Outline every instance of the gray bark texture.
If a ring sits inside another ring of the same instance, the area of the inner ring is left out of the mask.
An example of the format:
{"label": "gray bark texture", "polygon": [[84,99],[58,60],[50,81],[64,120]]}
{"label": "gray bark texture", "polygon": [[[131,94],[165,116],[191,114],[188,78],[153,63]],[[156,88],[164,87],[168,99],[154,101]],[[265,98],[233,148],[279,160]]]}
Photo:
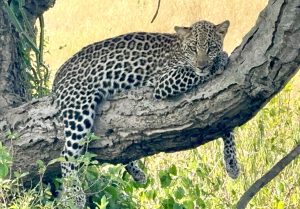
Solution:
{"label": "gray bark texture", "polygon": [[[89,150],[97,155],[96,159],[101,162],[122,163],[161,152],[172,152],[194,148],[220,137],[225,130],[230,130],[245,123],[253,117],[275,94],[279,92],[298,70],[300,62],[300,0],[270,0],[266,8],[261,12],[255,25],[231,55],[229,64],[226,70],[209,82],[190,92],[176,98],[157,102],[152,97],[152,89],[144,88],[122,93],[99,106],[94,129],[95,134],[101,139],[90,144]],[[36,161],[40,159],[46,163],[59,156],[63,146],[63,128],[61,123],[56,119],[57,111],[53,105],[53,100],[51,96],[32,101],[13,108],[7,109],[0,116],[0,138],[6,146],[12,147],[14,160],[13,169],[31,173],[24,181],[36,181],[38,177]],[[55,164],[48,167],[45,178],[50,178],[60,172],[59,165]],[[18,139],[10,140],[4,135],[8,129],[19,135]],[[4,52],[0,48],[0,54]]]}
{"label": "gray bark texture", "polygon": [[[12,26],[9,19],[7,14],[3,7],[5,3],[1,0],[0,3],[0,116],[6,112],[9,108],[18,106],[30,98],[28,91],[26,90],[25,73],[20,70],[22,61],[20,53],[17,51],[19,38],[19,35]],[[53,6],[56,0],[45,0],[41,1],[33,0],[25,0],[24,3],[25,3],[24,8],[29,20],[33,26],[37,18],[45,12],[49,8]]]}
{"label": "gray bark texture", "polygon": [[23,82],[19,82],[24,79],[19,71],[20,67],[20,59],[19,55],[16,50],[17,46],[17,35],[11,27],[8,20],[7,15],[4,10],[0,9],[0,115],[4,113],[4,109],[10,107],[14,107],[21,104],[23,100],[26,96],[26,90],[24,87]]}

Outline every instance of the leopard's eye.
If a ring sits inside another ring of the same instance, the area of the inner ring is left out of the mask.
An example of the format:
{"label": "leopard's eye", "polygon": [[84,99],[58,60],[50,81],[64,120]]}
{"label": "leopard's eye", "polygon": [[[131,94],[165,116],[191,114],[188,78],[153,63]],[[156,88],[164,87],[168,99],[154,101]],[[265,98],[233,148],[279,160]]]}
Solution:
{"label": "leopard's eye", "polygon": [[206,52],[207,52],[207,54],[213,53],[219,50],[218,49],[218,48],[216,44],[213,44],[209,45]]}
{"label": "leopard's eye", "polygon": [[197,48],[194,46],[189,46],[189,48],[192,52],[197,53]]}
{"label": "leopard's eye", "polygon": [[194,40],[190,40],[189,43],[190,46],[196,46],[197,44],[198,43]]}
{"label": "leopard's eye", "polygon": [[209,54],[211,52],[210,47],[208,47],[206,53]]}

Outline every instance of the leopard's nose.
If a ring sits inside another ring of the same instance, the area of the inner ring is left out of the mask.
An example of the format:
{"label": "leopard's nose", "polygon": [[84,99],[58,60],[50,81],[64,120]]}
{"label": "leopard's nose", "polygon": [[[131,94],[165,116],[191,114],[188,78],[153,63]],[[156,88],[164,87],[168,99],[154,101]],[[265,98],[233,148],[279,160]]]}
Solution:
{"label": "leopard's nose", "polygon": [[203,51],[199,51],[197,55],[196,62],[198,68],[202,69],[206,67],[207,67],[207,66],[209,63],[209,58],[207,54]]}
{"label": "leopard's nose", "polygon": [[207,67],[208,65],[208,60],[198,60],[197,62],[197,66],[201,69],[203,69]]}

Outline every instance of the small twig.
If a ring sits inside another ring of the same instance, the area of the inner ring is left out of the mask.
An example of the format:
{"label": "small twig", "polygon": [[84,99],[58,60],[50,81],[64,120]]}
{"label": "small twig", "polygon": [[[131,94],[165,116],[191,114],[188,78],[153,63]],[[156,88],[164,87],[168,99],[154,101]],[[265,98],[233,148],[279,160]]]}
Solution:
{"label": "small twig", "polygon": [[45,64],[44,66],[44,61],[43,57],[44,53],[44,20],[43,15],[41,15],[37,18],[39,19],[40,26],[39,49],[40,52],[38,57],[38,61],[39,65],[45,69],[45,71],[43,77],[40,77],[41,83],[41,87],[46,86],[49,76],[49,70],[47,66]]}
{"label": "small twig", "polygon": [[41,15],[37,18],[39,19],[40,29],[39,45],[39,53],[40,51],[39,55],[38,60],[39,63],[43,63],[44,43],[44,20],[43,15]]}
{"label": "small twig", "polygon": [[243,195],[238,202],[236,208],[238,209],[242,209],[246,208],[246,207],[249,202],[260,190],[262,188],[267,184],[274,178],[290,163],[300,154],[300,144],[298,144],[298,145],[277,163],[262,177],[255,182]]}
{"label": "small twig", "polygon": [[158,0],[158,5],[155,13],[151,21],[152,24],[156,18],[157,17],[160,6],[160,0]]}

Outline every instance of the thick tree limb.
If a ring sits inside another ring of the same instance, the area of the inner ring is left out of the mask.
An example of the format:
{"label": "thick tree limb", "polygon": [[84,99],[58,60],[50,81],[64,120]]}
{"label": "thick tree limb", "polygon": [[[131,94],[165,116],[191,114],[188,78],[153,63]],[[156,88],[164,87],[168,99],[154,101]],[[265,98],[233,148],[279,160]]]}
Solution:
{"label": "thick tree limb", "polygon": [[[96,159],[102,162],[123,163],[160,152],[171,152],[193,148],[213,140],[221,135],[224,130],[229,130],[246,122],[254,116],[275,94],[279,92],[295,73],[299,67],[300,61],[299,51],[300,47],[300,29],[299,0],[275,0],[270,2],[260,15],[255,26],[244,38],[242,43],[230,56],[231,61],[226,71],[210,82],[191,92],[178,98],[160,102],[154,101],[151,96],[152,90],[145,88],[123,93],[104,103],[99,108],[95,126],[95,133],[102,139],[90,145],[90,150],[98,155]],[[6,139],[4,132],[9,129],[19,134],[19,138],[12,142],[14,149],[14,160],[13,170],[30,171],[30,180],[37,180],[36,160],[40,159],[47,162],[54,158],[58,157],[63,145],[62,126],[55,118],[57,111],[51,104],[51,97],[46,97],[40,100],[36,100],[19,107],[8,110],[5,114],[0,116],[0,137],[8,147],[12,141]],[[45,176],[47,178],[59,172],[58,165],[52,165]]]}

